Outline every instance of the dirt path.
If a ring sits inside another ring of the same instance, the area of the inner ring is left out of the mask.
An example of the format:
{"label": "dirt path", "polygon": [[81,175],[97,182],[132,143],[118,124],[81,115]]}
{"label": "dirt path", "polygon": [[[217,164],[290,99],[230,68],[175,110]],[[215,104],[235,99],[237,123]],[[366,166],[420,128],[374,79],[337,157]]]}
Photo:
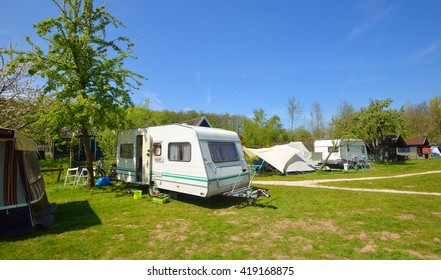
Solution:
{"label": "dirt path", "polygon": [[390,193],[400,194],[421,195],[441,196],[441,193],[437,192],[426,192],[408,191],[404,191],[385,189],[377,189],[355,188],[348,188],[318,185],[322,183],[333,182],[357,181],[368,180],[374,180],[396,178],[400,178],[413,176],[433,174],[437,173],[441,173],[441,169],[437,171],[432,171],[416,173],[406,174],[391,176],[368,177],[358,178],[336,179],[309,180],[299,181],[253,181],[253,184],[268,185],[295,186],[301,187],[316,188],[338,190],[348,191],[367,192]]}

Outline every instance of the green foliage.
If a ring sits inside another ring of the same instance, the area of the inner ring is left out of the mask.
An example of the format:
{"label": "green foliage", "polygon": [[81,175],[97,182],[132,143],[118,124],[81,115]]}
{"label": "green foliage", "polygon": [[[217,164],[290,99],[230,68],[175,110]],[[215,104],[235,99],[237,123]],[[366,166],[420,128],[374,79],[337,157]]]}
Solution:
{"label": "green foliage", "polygon": [[312,151],[313,150],[313,146],[314,138],[312,134],[306,127],[302,125],[294,129],[292,136],[292,141],[299,141],[304,143],[304,144],[308,149]]}
{"label": "green foliage", "polygon": [[429,105],[429,110],[431,125],[431,132],[435,141],[440,142],[441,142],[441,96],[437,96],[430,100]]}
{"label": "green foliage", "polygon": [[20,130],[32,138],[36,138],[29,126],[36,121],[35,114],[39,107],[43,105],[45,100],[42,97],[42,92],[40,88],[35,85],[35,79],[29,75],[30,63],[25,61],[23,52],[16,50],[16,46],[10,42],[9,47],[5,48],[0,47],[0,127],[6,127]]}
{"label": "green foliage", "polygon": [[[115,28],[124,27],[122,23],[112,15],[105,11],[105,5],[94,8],[92,0],[70,0],[62,1],[52,0],[61,12],[56,18],[48,18],[34,25],[37,35],[48,43],[49,47],[46,51],[32,42],[28,36],[27,41],[32,47],[32,51],[27,54],[27,60],[32,63],[31,72],[35,72],[47,80],[44,90],[52,102],[51,106],[40,113],[40,122],[45,124],[49,132],[53,135],[57,135],[63,127],[73,132],[80,130],[83,136],[89,174],[92,173],[92,163],[90,150],[88,142],[90,132],[98,130],[110,129],[120,127],[124,107],[128,107],[132,104],[130,96],[131,91],[138,88],[141,83],[142,76],[124,67],[124,61],[132,56],[134,43],[124,36],[108,39],[106,30],[109,26]],[[89,186],[93,184],[93,176],[90,176]]]}
{"label": "green foliage", "polygon": [[268,120],[265,112],[263,109],[254,110],[254,115],[253,119],[244,119],[244,130],[242,135],[243,145],[250,147],[258,147],[256,148],[267,147],[279,143],[287,141],[287,134],[283,128],[279,117],[275,115]]}
{"label": "green foliage", "polygon": [[331,118],[330,129],[331,139],[347,138],[354,138],[353,127],[356,121],[354,115],[355,111],[352,105],[346,101],[344,101],[339,104],[339,110],[337,114]]}
{"label": "green foliage", "polygon": [[423,102],[419,104],[412,104],[408,103],[401,109],[402,117],[404,121],[406,128],[406,138],[420,138],[429,136],[430,132],[430,118],[428,106],[428,102]]}
{"label": "green foliage", "polygon": [[405,129],[404,122],[400,112],[389,108],[390,104],[392,103],[392,99],[388,99],[384,100],[371,100],[367,108],[362,107],[359,112],[354,114],[355,124],[355,131],[353,132],[356,137],[364,140],[374,153],[375,160],[384,160],[383,150],[380,145],[385,136],[389,134],[396,134],[403,133]]}
{"label": "green foliage", "polygon": [[99,144],[105,160],[112,163],[116,162],[117,150],[117,132],[114,130],[106,129],[97,133],[96,139]]}

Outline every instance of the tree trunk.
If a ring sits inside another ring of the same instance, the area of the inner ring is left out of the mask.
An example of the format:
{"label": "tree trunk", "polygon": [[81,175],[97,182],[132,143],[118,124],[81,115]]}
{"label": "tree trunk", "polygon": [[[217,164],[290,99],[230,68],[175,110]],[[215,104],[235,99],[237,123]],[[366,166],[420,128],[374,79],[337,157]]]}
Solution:
{"label": "tree trunk", "polygon": [[331,155],[331,154],[339,148],[341,147],[339,146],[338,145],[338,139],[337,141],[333,141],[333,145],[332,149],[328,154],[328,155],[322,165],[319,170],[321,171],[326,166]]}
{"label": "tree trunk", "polygon": [[329,159],[332,153],[332,151],[328,153],[328,155],[325,160],[322,164],[319,170],[321,171],[326,166]]}
{"label": "tree trunk", "polygon": [[83,145],[86,156],[86,165],[88,173],[88,180],[87,184],[89,188],[93,188],[95,184],[94,180],[93,167],[93,157],[90,148],[90,143],[89,130],[83,125],[81,125],[81,129],[83,136]]}
{"label": "tree trunk", "polygon": [[75,135],[73,133],[71,138],[66,141],[68,141],[67,144],[69,148],[69,167],[73,167],[73,164],[75,160],[75,151],[74,146],[75,140],[74,140]]}

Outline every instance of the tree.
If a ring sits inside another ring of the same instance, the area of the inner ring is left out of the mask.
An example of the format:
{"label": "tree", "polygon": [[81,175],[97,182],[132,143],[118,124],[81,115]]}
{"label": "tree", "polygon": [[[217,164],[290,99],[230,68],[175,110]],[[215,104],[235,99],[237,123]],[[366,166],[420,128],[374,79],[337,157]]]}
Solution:
{"label": "tree", "polygon": [[314,139],[323,139],[325,135],[326,131],[325,130],[325,126],[323,118],[323,114],[320,103],[316,101],[314,101],[312,106],[311,117],[311,129]]}
{"label": "tree", "polygon": [[264,136],[265,134],[265,141],[264,139],[265,146],[270,146],[276,143],[279,144],[283,142],[285,142],[284,139],[284,133],[283,126],[280,119],[277,115],[273,115],[267,122],[265,131]]}
{"label": "tree", "polygon": [[313,145],[314,139],[312,134],[305,126],[301,125],[301,126],[296,127],[293,132],[293,140],[303,142],[305,146],[309,149],[313,149]]}
{"label": "tree", "polygon": [[124,67],[124,61],[128,58],[133,58],[132,54],[134,43],[124,36],[108,39],[106,30],[110,27],[119,28],[125,25],[105,10],[105,4],[95,8],[92,0],[52,0],[61,12],[56,18],[48,18],[34,25],[37,35],[48,43],[48,48],[46,52],[26,37],[33,50],[27,54],[27,60],[33,64],[30,73],[36,73],[47,80],[44,89],[45,94],[50,97],[53,103],[53,108],[40,115],[42,120],[47,123],[53,136],[58,134],[62,128],[67,128],[72,132],[78,132],[83,138],[83,144],[86,155],[89,177],[88,184],[91,188],[94,184],[93,171],[93,160],[89,145],[90,136],[92,132],[98,129],[112,128],[122,125],[118,121],[123,119],[122,114],[122,108],[131,105],[130,92],[141,85],[142,76]]}
{"label": "tree", "polygon": [[340,101],[337,114],[331,118],[330,129],[331,138],[335,139],[344,138],[349,138],[354,137],[354,125],[355,121],[354,116],[355,111],[353,107],[349,102],[345,101]]}
{"label": "tree", "polygon": [[294,97],[290,98],[286,107],[287,107],[288,117],[290,118],[291,124],[290,130],[291,132],[291,137],[290,139],[292,142],[294,130],[294,122],[301,116],[303,112],[303,108],[298,100]]}
{"label": "tree", "polygon": [[[356,138],[356,128],[357,130],[356,121],[357,123],[356,116],[353,106],[349,102],[345,101],[341,101],[339,105],[339,110],[337,114],[331,118],[330,128],[330,132],[332,140],[333,147],[331,148],[320,169],[321,170],[326,166],[331,154],[339,149],[341,145],[345,143],[348,144],[349,139]],[[338,141],[338,139],[346,139],[346,141]]]}
{"label": "tree", "polygon": [[264,109],[256,109],[253,111],[254,117],[253,116],[254,126],[254,133],[253,133],[255,140],[255,142],[259,148],[263,147],[264,145],[265,132],[265,128],[267,124],[267,118]]}
{"label": "tree", "polygon": [[430,130],[434,140],[438,141],[437,142],[441,141],[441,96],[436,96],[429,101],[429,111],[431,123]]}
{"label": "tree", "polygon": [[262,109],[255,109],[253,112],[254,116],[252,120],[248,118],[244,119],[244,127],[243,138],[245,146],[250,147],[262,148],[265,144],[265,129],[267,125],[267,119],[265,111]]}
{"label": "tree", "polygon": [[423,102],[415,105],[409,103],[404,106],[402,110],[402,117],[406,124],[407,130],[407,137],[427,137],[429,132],[430,118],[429,114],[429,110],[427,102]]}
{"label": "tree", "polygon": [[353,135],[357,138],[363,139],[368,147],[373,151],[375,160],[385,161],[385,152],[381,144],[387,134],[396,134],[405,132],[405,126],[401,114],[398,110],[388,109],[393,100],[389,98],[385,100],[370,100],[368,108],[362,107],[359,112],[354,114],[354,128]]}
{"label": "tree", "polygon": [[16,45],[10,42],[7,48],[0,48],[0,126],[22,130],[26,130],[31,123],[35,122],[34,115],[44,100],[41,98],[42,90],[35,85],[35,79],[28,74],[31,64],[23,60],[23,53],[16,51]]}

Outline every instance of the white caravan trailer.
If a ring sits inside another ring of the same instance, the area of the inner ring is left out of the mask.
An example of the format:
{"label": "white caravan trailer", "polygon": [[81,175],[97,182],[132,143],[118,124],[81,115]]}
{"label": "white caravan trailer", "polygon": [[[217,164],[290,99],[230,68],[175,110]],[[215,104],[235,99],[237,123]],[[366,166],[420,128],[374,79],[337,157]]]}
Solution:
{"label": "white caravan trailer", "polygon": [[268,196],[264,190],[254,190],[250,185],[250,170],[246,162],[238,135],[234,132],[220,129],[186,125],[180,124],[163,126],[125,130],[118,134],[117,161],[117,168],[118,180],[145,185],[149,186],[149,193],[153,194],[157,189],[203,197],[208,197],[220,194],[231,196],[245,197],[249,199],[255,199],[261,195]]}
{"label": "white caravan trailer", "polygon": [[[367,160],[368,155],[365,144],[362,140],[358,139],[336,139],[334,140],[318,140],[314,141],[314,152],[322,154],[322,161],[326,160],[329,152],[332,152],[327,162],[331,165],[335,165],[342,168],[345,163],[349,163],[358,160]],[[337,148],[333,151],[334,146]]]}

